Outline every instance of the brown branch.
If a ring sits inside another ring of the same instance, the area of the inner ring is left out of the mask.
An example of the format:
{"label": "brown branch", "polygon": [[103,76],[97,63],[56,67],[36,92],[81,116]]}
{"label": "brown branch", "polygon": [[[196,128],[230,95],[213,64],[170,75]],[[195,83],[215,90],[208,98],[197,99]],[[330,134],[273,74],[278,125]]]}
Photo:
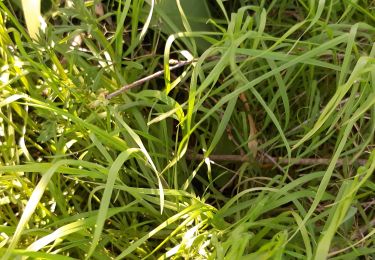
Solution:
{"label": "brown branch", "polygon": [[[211,155],[208,157],[211,161],[232,162],[254,162],[258,163],[261,167],[268,168],[276,163],[282,165],[286,165],[290,164],[307,166],[314,165],[327,165],[331,163],[331,159],[325,158],[291,158],[291,159],[280,157],[260,157],[255,160],[254,161],[251,157],[238,155]],[[198,154],[188,153],[186,156],[187,160],[192,160],[190,161],[199,160],[204,160],[205,156],[202,154]],[[338,167],[350,162],[344,159],[338,159],[336,163],[337,168]],[[355,164],[361,165],[365,165],[367,161],[366,159],[356,159]]]}
{"label": "brown branch", "polygon": [[[117,96],[125,92],[130,89],[137,87],[151,80],[159,77],[163,75],[165,71],[164,69],[163,69],[145,77],[138,80],[134,82],[123,86],[117,90],[113,92],[106,95],[106,99],[109,100],[116,96]],[[191,59],[193,60],[183,61],[174,61],[176,65],[169,67],[169,70],[172,71],[177,69],[186,65],[188,65],[198,60],[199,59]],[[211,61],[216,60],[221,58],[221,56],[210,56],[206,58],[207,61]],[[248,57],[245,55],[239,55],[235,58],[239,61],[246,59]]]}
{"label": "brown branch", "polygon": [[[107,101],[108,100],[125,92],[130,89],[134,88],[143,84],[146,82],[159,77],[163,75],[165,71],[163,70],[161,70],[156,72],[141,79],[129,84],[123,86],[117,90],[107,95],[106,96]],[[175,65],[170,67],[169,70],[172,71],[184,66],[192,63],[195,60],[190,60],[188,61],[180,61]]]}

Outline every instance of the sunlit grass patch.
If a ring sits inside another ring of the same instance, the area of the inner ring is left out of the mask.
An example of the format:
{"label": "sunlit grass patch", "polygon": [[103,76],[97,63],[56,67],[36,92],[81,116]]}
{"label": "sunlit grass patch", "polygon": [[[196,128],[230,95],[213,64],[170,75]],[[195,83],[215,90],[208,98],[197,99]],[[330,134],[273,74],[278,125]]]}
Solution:
{"label": "sunlit grass patch", "polygon": [[[374,4],[370,1],[260,1],[249,4],[245,1],[192,1],[189,5],[182,1],[127,1],[67,1],[41,5],[47,26],[37,34],[25,29],[29,19],[22,19],[22,6],[11,2],[0,2],[0,254],[3,259],[27,258],[70,259],[324,259],[370,259],[374,252],[374,181],[375,85]],[[201,11],[196,13],[190,5]]]}

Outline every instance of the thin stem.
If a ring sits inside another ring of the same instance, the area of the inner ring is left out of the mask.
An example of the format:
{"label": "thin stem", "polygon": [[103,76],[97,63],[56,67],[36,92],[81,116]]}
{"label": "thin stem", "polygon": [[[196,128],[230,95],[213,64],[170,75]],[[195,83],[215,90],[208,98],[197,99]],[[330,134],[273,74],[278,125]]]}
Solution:
{"label": "thin stem", "polygon": [[[251,162],[258,163],[262,167],[267,168],[276,163],[280,165],[289,165],[289,164],[310,166],[311,165],[328,165],[331,161],[331,159],[325,158],[289,158],[291,159],[280,157],[269,157],[271,156],[263,157],[258,157],[256,161],[250,157],[246,156],[238,155],[211,155],[207,157],[213,162],[217,161],[236,162]],[[202,154],[198,154],[188,153],[186,156],[187,160],[195,161],[196,160],[203,160],[207,158]],[[349,164],[349,160],[343,159],[338,159],[336,165],[338,167],[347,164]],[[354,162],[359,165],[365,165],[367,161],[366,159],[359,159]]]}
{"label": "thin stem", "polygon": [[[165,71],[166,70],[161,70],[156,72],[141,79],[129,84],[125,85],[119,89],[107,95],[106,98],[108,100],[125,92],[130,89],[134,88],[143,84],[146,82],[159,77],[163,75]],[[187,65],[191,64],[194,60],[191,60],[187,61],[180,61],[175,65],[170,67],[169,70],[172,71],[184,66]]]}

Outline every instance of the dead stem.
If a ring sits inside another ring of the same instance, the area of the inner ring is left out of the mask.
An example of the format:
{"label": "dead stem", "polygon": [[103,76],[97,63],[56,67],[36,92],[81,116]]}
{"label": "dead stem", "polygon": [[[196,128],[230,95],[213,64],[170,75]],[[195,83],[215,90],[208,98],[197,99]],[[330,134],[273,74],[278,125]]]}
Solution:
{"label": "dead stem", "polygon": [[[264,156],[257,158],[257,160],[252,159],[251,157],[238,155],[211,155],[208,157],[211,161],[241,162],[253,162],[259,164],[263,168],[268,168],[274,166],[275,162],[280,165],[303,165],[307,166],[314,165],[327,165],[331,163],[331,159],[325,158],[289,158],[291,159],[280,157],[276,157]],[[199,160],[204,160],[206,157],[202,154],[198,154],[188,153],[186,156],[187,160],[192,160],[190,161]],[[351,163],[348,161],[350,160],[343,159],[338,159],[336,163],[336,167]],[[367,161],[366,159],[356,159],[355,164],[361,165],[365,165]]]}

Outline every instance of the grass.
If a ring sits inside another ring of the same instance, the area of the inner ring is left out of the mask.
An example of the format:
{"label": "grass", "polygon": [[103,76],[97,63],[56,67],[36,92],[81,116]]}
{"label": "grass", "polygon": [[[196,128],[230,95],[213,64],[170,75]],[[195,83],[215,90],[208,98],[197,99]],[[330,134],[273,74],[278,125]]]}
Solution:
{"label": "grass", "polygon": [[[343,259],[372,259],[375,255],[374,171],[375,167],[374,137],[375,129],[375,52],[374,1],[353,1],[192,1],[190,7],[183,1],[103,1],[98,6],[92,1],[74,1],[74,6],[56,1],[41,3],[47,27],[30,38],[20,5],[11,1],[0,2],[0,194],[0,259]],[[106,96],[124,86],[162,70],[163,76],[153,78],[112,98]],[[176,63],[187,61],[184,66],[170,70]]]}

